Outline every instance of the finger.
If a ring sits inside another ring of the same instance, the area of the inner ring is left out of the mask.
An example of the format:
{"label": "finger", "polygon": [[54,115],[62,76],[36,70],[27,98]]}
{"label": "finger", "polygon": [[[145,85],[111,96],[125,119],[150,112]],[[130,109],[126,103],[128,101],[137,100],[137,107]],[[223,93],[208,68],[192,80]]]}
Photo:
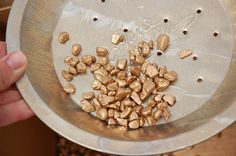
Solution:
{"label": "finger", "polygon": [[27,119],[33,116],[34,115],[30,108],[27,105],[24,101],[25,100],[21,100],[14,103],[12,103],[5,105],[0,105],[0,127],[6,126],[10,124],[15,123],[15,122]]}
{"label": "finger", "polygon": [[5,90],[7,91],[0,92],[0,99],[1,99],[0,101],[0,105],[12,103],[18,101],[22,99],[22,98],[20,94],[17,90]]}
{"label": "finger", "polygon": [[25,55],[21,52],[15,52],[7,55],[0,59],[0,91],[2,91],[8,88],[9,87],[16,81],[21,77],[24,72],[26,68],[27,62]]}
{"label": "finger", "polygon": [[1,58],[6,55],[6,46],[5,42],[1,42],[0,40],[0,58]]}

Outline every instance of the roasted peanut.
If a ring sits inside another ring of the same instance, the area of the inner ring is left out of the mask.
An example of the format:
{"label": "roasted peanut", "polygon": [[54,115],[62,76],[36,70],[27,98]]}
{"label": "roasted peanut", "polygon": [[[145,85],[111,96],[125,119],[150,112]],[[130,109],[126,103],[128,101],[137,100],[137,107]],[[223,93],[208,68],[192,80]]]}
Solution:
{"label": "roasted peanut", "polygon": [[93,99],[95,97],[95,93],[93,92],[87,92],[82,94],[84,99],[89,100]]}
{"label": "roasted peanut", "polygon": [[154,98],[155,101],[157,102],[161,102],[162,100],[163,95],[159,94],[157,94]]}
{"label": "roasted peanut", "polygon": [[153,40],[149,40],[151,41],[148,41],[148,44],[151,50],[155,49],[154,48],[154,44]]}
{"label": "roasted peanut", "polygon": [[79,63],[79,59],[75,57],[67,56],[64,60],[65,63],[69,65],[74,67]]}
{"label": "roasted peanut", "polygon": [[99,61],[97,62],[103,66],[106,66],[109,62],[108,57],[100,57]]}
{"label": "roasted peanut", "polygon": [[110,96],[115,96],[116,95],[116,91],[109,91],[107,95]]}
{"label": "roasted peanut", "polygon": [[95,73],[93,74],[95,75],[93,75],[95,79],[101,82],[102,82],[103,76],[99,74]]}
{"label": "roasted peanut", "polygon": [[108,121],[108,125],[113,126],[117,125],[116,124],[116,123],[115,119],[111,118],[109,118]]}
{"label": "roasted peanut", "polygon": [[127,60],[125,59],[119,59],[117,62],[117,68],[120,70],[125,70],[127,66]]}
{"label": "roasted peanut", "polygon": [[115,110],[113,109],[109,109],[108,112],[108,117],[110,118],[114,117]]}
{"label": "roasted peanut", "polygon": [[130,54],[129,56],[130,62],[130,64],[134,64],[136,59],[135,55],[134,54]]}
{"label": "roasted peanut", "polygon": [[97,117],[101,120],[107,120],[108,116],[108,113],[106,108],[100,108],[102,109],[98,109],[96,112]]}
{"label": "roasted peanut", "polygon": [[90,71],[93,72],[99,69],[101,66],[99,63],[93,63],[92,65],[91,63]]}
{"label": "roasted peanut", "polygon": [[143,104],[142,103],[142,102],[139,96],[136,92],[132,92],[130,97],[132,97],[130,98],[134,100],[133,101],[139,105]]}
{"label": "roasted peanut", "polygon": [[104,57],[108,55],[108,50],[105,48],[101,47],[97,47],[96,50],[97,56],[99,56]]}
{"label": "roasted peanut", "polygon": [[140,67],[132,66],[131,65],[130,71],[133,76],[137,76],[138,77],[139,76],[141,72],[141,68]]}
{"label": "roasted peanut", "polygon": [[116,120],[119,125],[127,127],[128,125],[128,120],[127,119],[117,118]]}
{"label": "roasted peanut", "polygon": [[76,67],[78,74],[86,73],[87,68],[85,64],[82,62],[81,62],[77,64]]}
{"label": "roasted peanut", "polygon": [[93,101],[93,104],[96,110],[100,109],[101,108],[101,104],[100,103],[97,99],[98,98],[95,98],[91,101]]}
{"label": "roasted peanut", "polygon": [[62,70],[61,75],[62,73],[63,78],[68,81],[72,81],[73,79],[73,75],[68,72],[69,71]]}
{"label": "roasted peanut", "polygon": [[174,71],[169,71],[171,72],[166,72],[168,73],[164,74],[164,78],[172,82],[178,79],[176,78],[178,77],[176,72]]}
{"label": "roasted peanut", "polygon": [[100,81],[96,80],[93,80],[91,86],[94,90],[99,90],[100,89],[102,85]]}
{"label": "roasted peanut", "polygon": [[125,107],[124,111],[121,113],[120,118],[127,118],[132,111],[132,108],[128,107]]}
{"label": "roasted peanut", "polygon": [[167,109],[163,109],[163,114],[161,115],[163,115],[165,120],[168,121],[170,117],[170,113],[169,112]]}
{"label": "roasted peanut", "polygon": [[127,96],[131,94],[131,89],[127,88],[118,88],[118,89],[115,96],[115,100],[121,101],[122,100],[127,97]]}
{"label": "roasted peanut", "polygon": [[118,83],[119,87],[126,87],[127,86],[127,82],[124,80],[116,79],[114,80]]}
{"label": "roasted peanut", "polygon": [[136,59],[135,62],[140,65],[143,65],[145,61],[144,57],[139,55],[137,57],[136,55]]}
{"label": "roasted peanut", "polygon": [[77,75],[78,74],[77,69],[72,66],[69,66],[68,71],[70,73],[73,75]]}
{"label": "roasted peanut", "polygon": [[168,94],[167,94],[163,96],[163,100],[169,104],[170,106],[174,106],[175,102],[176,104],[176,100],[175,96]]}
{"label": "roasted peanut", "polygon": [[157,69],[154,65],[148,64],[146,70],[146,75],[151,78],[153,78],[157,77],[159,72],[158,71],[158,67]]}
{"label": "roasted peanut", "polygon": [[138,48],[130,48],[129,51],[129,53],[135,56],[141,55],[141,50]]}
{"label": "roasted peanut", "polygon": [[110,72],[110,76],[117,76],[117,74],[121,71],[118,69],[114,69]]}
{"label": "roasted peanut", "polygon": [[161,110],[166,109],[168,107],[168,103],[166,102],[162,102],[157,104],[157,108]]}
{"label": "roasted peanut", "polygon": [[167,89],[170,84],[170,81],[167,80],[163,78],[155,78],[154,80],[155,84],[156,82],[157,90],[162,91],[166,89],[166,87]]}
{"label": "roasted peanut", "polygon": [[129,121],[137,120],[139,118],[138,114],[134,111],[132,111],[129,116]]}
{"label": "roasted peanut", "polygon": [[132,102],[129,98],[125,98],[122,102],[124,105],[125,106],[132,106]]}
{"label": "roasted peanut", "polygon": [[149,126],[153,126],[156,125],[156,120],[151,116],[147,116],[149,117],[146,117],[147,122]]}
{"label": "roasted peanut", "polygon": [[139,120],[134,120],[130,122],[129,121],[129,125],[128,123],[130,129],[135,129],[139,128]]}
{"label": "roasted peanut", "polygon": [[115,100],[113,96],[108,96],[103,94],[99,94],[101,95],[98,95],[98,100],[101,104],[102,105],[104,106],[112,103],[113,101],[114,103],[114,99]]}
{"label": "roasted peanut", "polygon": [[82,62],[88,66],[92,66],[90,65],[94,63],[95,61],[96,63],[96,58],[94,56],[88,55],[86,55],[82,57]]}
{"label": "roasted peanut", "polygon": [[152,111],[152,107],[148,106],[146,107],[141,110],[141,114],[144,116],[147,116],[151,115]]}
{"label": "roasted peanut", "polygon": [[144,82],[141,94],[140,95],[141,100],[145,100],[153,91],[155,88],[155,83],[150,80],[148,80]]}
{"label": "roasted peanut", "polygon": [[66,93],[70,94],[74,94],[76,90],[76,88],[73,84],[69,83],[63,88]]}
{"label": "roasted peanut", "polygon": [[115,110],[114,113],[114,119],[120,118],[120,114],[121,114],[119,111]]}
{"label": "roasted peanut", "polygon": [[108,94],[108,90],[106,86],[102,85],[100,89],[100,93],[102,94],[106,94],[107,95]]}
{"label": "roasted peanut", "polygon": [[162,52],[166,52],[164,51],[168,48],[170,40],[169,36],[166,34],[162,34],[158,36],[157,41],[157,49]]}
{"label": "roasted peanut", "polygon": [[126,81],[128,85],[135,81],[137,78],[136,76],[128,76],[126,80]]}
{"label": "roasted peanut", "polygon": [[160,67],[159,70],[159,77],[163,78],[164,76],[167,72],[167,67],[165,65],[164,67]]}
{"label": "roasted peanut", "polygon": [[153,114],[154,119],[159,120],[161,118],[163,111],[161,110],[156,110]]}
{"label": "roasted peanut", "polygon": [[114,82],[116,82],[109,76],[103,76],[102,79],[102,84],[104,84],[106,86]]}
{"label": "roasted peanut", "polygon": [[104,69],[102,68],[100,68],[93,73],[98,74],[99,74],[103,76],[108,76],[108,72]]}
{"label": "roasted peanut", "polygon": [[95,110],[94,106],[87,100],[81,100],[81,107],[83,111],[90,113],[90,112],[94,112]]}
{"label": "roasted peanut", "polygon": [[80,54],[81,50],[82,49],[80,44],[75,44],[72,46],[72,50],[71,50],[73,55],[76,56],[78,56]]}
{"label": "roasted peanut", "polygon": [[151,63],[147,62],[145,62],[141,67],[141,71],[144,75],[146,72],[147,66]]}
{"label": "roasted peanut", "polygon": [[145,124],[145,119],[142,117],[140,117],[139,122],[140,127],[143,127]]}
{"label": "roasted peanut", "polygon": [[140,114],[142,109],[143,109],[143,106],[141,105],[136,105],[133,109],[136,113]]}
{"label": "roasted peanut", "polygon": [[120,71],[119,73],[118,71],[117,78],[121,80],[125,80],[127,77],[127,72],[125,71]]}
{"label": "roasted peanut", "polygon": [[150,55],[151,53],[151,49],[148,43],[147,42],[143,42],[142,46],[141,47],[141,52],[142,56],[146,57]]}
{"label": "roasted peanut", "polygon": [[69,35],[68,32],[61,32],[59,35],[58,40],[61,44],[65,44],[69,39]]}
{"label": "roasted peanut", "polygon": [[149,98],[148,105],[148,106],[153,107],[157,106],[156,105],[156,101],[152,98],[150,100]]}
{"label": "roasted peanut", "polygon": [[133,91],[137,93],[141,91],[142,87],[142,85],[139,81],[135,80],[137,81],[132,82],[129,86]]}
{"label": "roasted peanut", "polygon": [[104,68],[106,69],[104,70],[108,70],[106,71],[110,72],[116,68],[111,64],[109,63],[107,64],[106,64]]}
{"label": "roasted peanut", "polygon": [[116,91],[118,88],[118,84],[119,83],[115,82],[113,83],[112,83],[107,86],[108,90],[112,91]]}

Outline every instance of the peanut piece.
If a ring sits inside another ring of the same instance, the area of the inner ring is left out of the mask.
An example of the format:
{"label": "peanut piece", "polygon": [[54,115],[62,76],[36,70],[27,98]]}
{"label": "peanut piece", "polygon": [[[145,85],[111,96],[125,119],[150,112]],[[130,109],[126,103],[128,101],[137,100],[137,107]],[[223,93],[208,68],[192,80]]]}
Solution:
{"label": "peanut piece", "polygon": [[163,100],[169,104],[170,106],[174,106],[176,102],[176,100],[175,96],[168,94],[167,94],[163,96]]}
{"label": "peanut piece", "polygon": [[118,45],[120,43],[124,41],[125,37],[126,36],[116,33],[112,35],[112,42],[114,45]]}
{"label": "peanut piece", "polygon": [[193,51],[188,49],[186,49],[184,50],[180,52],[179,51],[179,55],[180,59],[183,59],[188,57],[192,55]]}

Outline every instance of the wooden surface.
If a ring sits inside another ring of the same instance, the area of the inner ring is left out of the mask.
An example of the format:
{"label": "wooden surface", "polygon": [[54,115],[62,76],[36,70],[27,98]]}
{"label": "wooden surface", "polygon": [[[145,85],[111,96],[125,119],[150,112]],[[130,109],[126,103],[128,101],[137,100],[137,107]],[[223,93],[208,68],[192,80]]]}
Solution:
{"label": "wooden surface", "polygon": [[[36,118],[34,118],[29,120],[12,125],[4,128],[0,128],[0,156],[14,156],[16,155],[21,156],[52,156],[56,155],[55,152],[55,133],[47,127],[40,121]],[[188,149],[173,153],[166,154],[166,156],[236,156],[236,123],[235,123],[220,134],[210,139],[205,142]],[[5,30],[7,16],[10,11],[0,12],[0,40],[5,40]],[[0,3],[6,1],[2,0]],[[103,155],[98,153],[97,153],[99,155]]]}

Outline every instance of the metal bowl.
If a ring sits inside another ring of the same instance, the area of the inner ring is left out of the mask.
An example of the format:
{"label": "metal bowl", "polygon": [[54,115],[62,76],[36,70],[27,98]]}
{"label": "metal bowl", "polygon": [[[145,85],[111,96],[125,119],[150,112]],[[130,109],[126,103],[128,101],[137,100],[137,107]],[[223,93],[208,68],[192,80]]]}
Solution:
{"label": "metal bowl", "polygon": [[[84,0],[15,0],[9,19],[7,35],[7,45],[8,51],[20,50],[25,52],[28,59],[28,65],[26,73],[17,85],[21,93],[36,115],[51,128],[65,137],[77,143],[92,149],[109,153],[125,155],[144,155],[165,153],[185,148],[203,141],[213,136],[234,122],[236,118],[236,80],[235,44],[236,18],[236,0],[181,0],[177,1],[169,0],[149,0],[145,1],[109,0],[104,1]],[[121,128],[112,128],[88,114],[81,111],[79,104],[81,93],[90,89],[91,74],[79,77],[72,81],[77,84],[77,94],[71,97],[63,96],[62,87],[65,83],[60,74],[61,69],[67,69],[62,60],[69,54],[72,43],[78,42],[82,44],[83,48],[82,54],[94,54],[96,46],[103,46],[109,48],[113,59],[127,56],[127,48],[135,44],[142,39],[155,39],[157,35],[164,32],[168,33],[171,39],[171,43],[166,54],[160,57],[154,54],[148,59],[161,65],[166,65],[169,69],[178,71],[179,79],[167,92],[175,94],[177,98],[176,106],[171,108],[172,116],[169,122],[161,121],[157,126],[144,128],[132,131]],[[125,33],[127,40],[122,44],[114,47],[111,43],[111,36],[113,32]],[[178,51],[185,48],[191,48],[198,59],[194,61],[191,57],[181,61],[177,55]],[[70,40],[64,45],[57,44],[57,36],[62,30],[70,33]],[[128,29],[128,33],[123,32],[123,29]],[[202,81],[197,81],[200,77]]]}

